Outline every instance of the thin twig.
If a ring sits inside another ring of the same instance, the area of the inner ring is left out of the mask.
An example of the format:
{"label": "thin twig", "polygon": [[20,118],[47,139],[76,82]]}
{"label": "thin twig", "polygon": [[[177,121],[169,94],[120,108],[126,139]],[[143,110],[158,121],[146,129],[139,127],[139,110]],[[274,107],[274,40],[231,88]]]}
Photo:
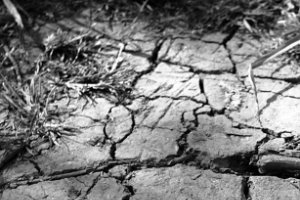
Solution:
{"label": "thin twig", "polygon": [[14,18],[16,22],[21,29],[24,29],[24,25],[23,24],[22,19],[17,9],[13,3],[9,0],[3,0],[4,5],[5,5],[9,12]]}
{"label": "thin twig", "polygon": [[257,89],[254,77],[252,65],[250,65],[249,68],[248,74],[251,85],[254,92],[255,99],[257,108],[257,112],[256,114],[258,121],[260,125],[261,128],[262,126],[262,124],[259,113],[260,111],[259,102],[258,100]]}
{"label": "thin twig", "polygon": [[125,45],[122,43],[119,44],[120,48],[118,52],[117,56],[111,68],[111,70],[109,70],[109,74],[110,74],[114,73],[116,69],[117,69],[119,65],[123,60],[123,57],[122,59],[121,55],[124,49]]}

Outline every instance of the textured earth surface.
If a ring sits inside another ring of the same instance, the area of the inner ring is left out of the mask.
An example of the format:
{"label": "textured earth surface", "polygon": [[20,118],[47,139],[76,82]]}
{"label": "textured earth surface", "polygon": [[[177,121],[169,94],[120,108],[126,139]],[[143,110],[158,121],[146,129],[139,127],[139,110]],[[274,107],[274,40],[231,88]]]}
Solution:
{"label": "textured earth surface", "polygon": [[[49,150],[44,146],[39,146],[40,155],[20,158],[9,164],[0,174],[1,200],[22,200],[45,199],[78,200],[82,199],[125,200],[197,199],[210,200],[220,199],[283,200],[300,198],[300,152],[297,146],[300,136],[300,88],[296,81],[300,74],[300,70],[288,64],[282,65],[272,62],[255,69],[262,127],[257,123],[255,99],[247,77],[248,65],[257,58],[262,43],[257,40],[239,32],[229,35],[218,33],[205,34],[195,39],[184,33],[179,34],[174,30],[169,29],[164,32],[147,31],[146,24],[140,24],[143,28],[133,36],[132,42],[143,48],[137,53],[129,47],[122,53],[126,66],[132,69],[130,76],[134,78],[133,98],[122,105],[101,97],[87,103],[84,99],[63,98],[50,104],[50,109],[67,111],[65,115],[60,116],[59,124],[79,129],[81,131],[70,136],[62,143]],[[70,31],[82,31],[86,19],[83,12],[74,18],[62,20],[56,24],[47,24],[41,30],[42,34],[50,33],[62,24]],[[94,24],[95,34],[107,25],[99,22]],[[120,25],[116,24],[112,36],[118,37]]]}

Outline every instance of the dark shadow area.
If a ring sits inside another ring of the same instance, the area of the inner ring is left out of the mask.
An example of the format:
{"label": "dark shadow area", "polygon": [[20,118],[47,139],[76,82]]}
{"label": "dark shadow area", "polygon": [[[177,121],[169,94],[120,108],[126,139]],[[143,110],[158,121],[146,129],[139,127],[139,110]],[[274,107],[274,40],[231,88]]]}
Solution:
{"label": "dark shadow area", "polygon": [[[269,30],[274,27],[276,20],[281,14],[281,9],[285,6],[282,1],[270,1],[254,0],[250,1],[242,0],[226,0],[200,1],[196,0],[188,1],[178,0],[174,1],[168,0],[159,1],[151,0],[136,0],[132,1],[128,0],[113,0],[109,1],[105,0],[100,1],[90,0],[82,0],[74,1],[70,0],[62,1],[57,0],[51,1],[42,0],[36,1],[24,0],[26,1],[14,1],[21,15],[25,25],[32,26],[37,22],[45,21],[54,23],[66,17],[71,17],[75,13],[88,7],[94,7],[95,11],[102,14],[94,18],[95,21],[120,22],[129,24],[137,17],[149,21],[156,22],[156,26],[163,27],[169,27],[185,29],[202,29],[202,31],[213,31],[230,32],[238,26],[241,26],[241,22],[247,23],[255,30]],[[2,14],[0,18],[0,24],[5,24],[8,19],[13,20],[2,5]]]}

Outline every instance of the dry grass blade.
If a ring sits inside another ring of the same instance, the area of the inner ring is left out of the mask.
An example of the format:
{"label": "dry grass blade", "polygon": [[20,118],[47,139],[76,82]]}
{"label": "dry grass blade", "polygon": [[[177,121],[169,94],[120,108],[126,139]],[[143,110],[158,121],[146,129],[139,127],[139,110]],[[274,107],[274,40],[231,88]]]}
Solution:
{"label": "dry grass blade", "polygon": [[109,74],[110,74],[114,73],[116,69],[117,69],[120,64],[121,62],[122,64],[123,58],[121,56],[122,53],[125,47],[126,46],[122,43],[119,44],[120,49],[119,50],[116,58],[110,70],[108,70]]}
{"label": "dry grass blade", "polygon": [[17,24],[23,29],[24,27],[22,20],[22,19],[14,4],[9,0],[3,0],[3,2],[6,7],[10,13],[14,18]]}
{"label": "dry grass blade", "polygon": [[16,103],[16,102],[6,95],[2,95],[3,99],[6,100],[7,104],[8,103],[17,110],[23,115],[26,116],[24,115],[28,115],[27,114],[26,110]]}
{"label": "dry grass blade", "polygon": [[260,110],[259,105],[258,97],[257,92],[257,88],[255,82],[255,80],[253,72],[252,65],[250,65],[249,68],[248,74],[251,85],[253,89],[256,103],[257,109],[257,117],[260,125],[262,128],[262,124],[260,119],[259,110]]}
{"label": "dry grass blade", "polygon": [[136,16],[132,23],[132,24],[136,23],[136,22],[140,16],[142,12],[143,12],[146,5],[148,4],[149,0],[145,0],[141,6],[140,7],[138,15]]}
{"label": "dry grass blade", "polygon": [[[18,93],[11,85],[7,80],[3,74],[1,72],[0,74],[0,78],[1,78],[3,82],[2,85],[6,92],[7,92],[11,95],[15,96],[16,98],[21,100],[20,103],[23,108],[25,106],[25,102],[22,99]],[[1,67],[3,66],[1,65],[0,65]]]}
{"label": "dry grass blade", "polygon": [[254,32],[251,26],[248,22],[247,19],[243,19],[243,23],[246,29],[251,33],[253,33]]}
{"label": "dry grass blade", "polygon": [[43,118],[44,121],[46,118],[47,115],[48,117],[48,111],[47,111],[51,95],[52,95],[56,88],[56,86],[54,86],[51,90],[46,99],[46,101],[45,106],[41,115]]}
{"label": "dry grass blade", "polygon": [[255,68],[260,66],[266,62],[269,61],[274,58],[288,51],[294,47],[298,45],[300,45],[300,35],[299,35],[286,42],[287,43],[277,49],[263,56],[258,59],[253,63],[252,64],[252,68]]}
{"label": "dry grass blade", "polygon": [[288,41],[284,45],[268,54],[265,55],[256,60],[256,61],[249,66],[249,69],[248,74],[251,85],[254,91],[255,98],[257,106],[257,116],[260,124],[261,126],[261,123],[259,113],[259,103],[257,94],[257,90],[256,86],[253,72],[253,68],[259,67],[260,66],[274,58],[288,51],[294,47],[298,45],[300,45],[300,35],[299,35]]}
{"label": "dry grass blade", "polygon": [[126,36],[128,38],[133,34],[139,30],[137,30],[138,24],[137,22],[138,20],[141,16],[143,12],[149,1],[150,0],[145,0],[141,6],[139,7],[139,11],[137,15],[127,27],[128,28],[124,28],[126,29],[121,32],[123,33],[127,33]]}

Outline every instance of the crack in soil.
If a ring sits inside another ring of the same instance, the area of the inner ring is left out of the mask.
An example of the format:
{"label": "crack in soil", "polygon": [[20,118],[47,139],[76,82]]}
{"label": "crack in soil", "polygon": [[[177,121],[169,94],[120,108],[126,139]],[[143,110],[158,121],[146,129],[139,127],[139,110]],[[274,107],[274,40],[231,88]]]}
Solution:
{"label": "crack in soil", "polygon": [[158,118],[155,122],[154,124],[153,122],[153,124],[152,128],[153,126],[153,130],[166,115],[170,109],[173,104],[173,102],[169,103],[169,104],[163,111],[163,112]]}
{"label": "crack in soil", "polygon": [[275,138],[280,138],[281,136],[281,134],[286,133],[291,133],[291,131],[285,130],[281,131],[277,131],[264,127],[253,126],[234,121],[230,116],[226,115],[226,117],[232,121],[232,123],[234,123],[233,127],[239,129],[253,129],[260,130],[267,135],[270,139]]}
{"label": "crack in soil", "polygon": [[37,163],[35,162],[31,159],[28,161],[35,166],[33,167],[38,171],[38,175],[41,176],[45,175],[44,174],[44,173]]}
{"label": "crack in soil", "polygon": [[[256,174],[259,174],[260,175],[258,167],[256,164],[259,158],[258,159],[259,154],[259,150],[260,146],[266,143],[271,139],[267,133],[266,136],[259,141],[257,141],[255,147],[254,152],[252,152],[252,154],[250,158],[249,165],[250,165],[255,168]],[[262,131],[264,132],[263,129]]]}
{"label": "crack in soil", "polygon": [[178,146],[178,150],[176,155],[168,158],[169,160],[167,163],[168,166],[172,166],[181,163],[186,163],[193,160],[195,157],[195,155],[194,154],[190,154],[186,151],[188,148],[187,138],[189,134],[192,130],[191,129],[187,129],[180,137],[178,140],[176,140]]}
{"label": "crack in soil", "polygon": [[199,81],[199,83],[200,93],[204,94],[206,98],[207,100],[207,98],[204,92],[204,81],[203,83],[204,80],[200,78]]}
{"label": "crack in soil", "polygon": [[[131,123],[132,121],[131,127],[127,134],[125,134],[122,138],[117,141],[113,141],[113,139],[112,138],[108,136],[106,129],[109,122],[110,117],[110,113],[111,115],[113,109],[117,107],[117,106],[113,107],[108,111],[108,112],[106,116],[107,121],[104,126],[103,128],[103,132],[105,136],[106,140],[112,141],[111,142],[111,146],[109,151],[110,157],[111,155],[112,160],[116,160],[115,156],[116,150],[116,145],[123,142],[127,138],[131,135],[135,128],[136,124],[135,125],[135,120],[134,111],[131,110],[125,106],[124,107],[130,112],[131,118]],[[104,145],[106,141],[104,139]]]}
{"label": "crack in soil", "polygon": [[223,44],[223,46],[226,50],[228,53],[228,59],[229,59],[231,63],[233,68],[232,67],[232,72],[230,73],[236,74],[236,75],[239,79],[239,76],[237,74],[237,66],[235,62],[232,57],[231,51],[227,46],[226,44]]}
{"label": "crack in soil", "polygon": [[158,57],[158,55],[163,45],[166,40],[166,38],[162,38],[162,39],[157,40],[154,48],[151,55],[148,59],[150,63],[155,63],[157,64],[159,62]]}
{"label": "crack in soil", "polygon": [[[180,163],[185,164],[193,160],[197,154],[192,152],[187,152],[188,146],[186,141],[187,137],[193,129],[187,129],[180,137],[177,142],[179,148],[176,155],[170,156],[158,162],[150,159],[145,161],[141,162],[135,159],[127,160],[111,161],[105,164],[100,164],[96,167],[83,170],[79,170],[71,172],[57,174],[49,176],[42,176],[42,178],[36,178],[29,180],[23,181],[17,180],[9,183],[5,183],[5,188],[10,188],[9,185],[14,185],[17,187],[21,185],[28,185],[35,184],[40,182],[47,181],[58,180],[67,178],[76,177],[89,174],[96,172],[103,172],[107,173],[111,169],[116,166],[126,165],[131,166],[126,171],[126,175],[118,178],[119,177],[108,176],[119,180],[123,183],[125,181],[130,179],[130,173],[137,170],[141,169],[142,167],[153,168],[169,167]],[[261,140],[257,142],[255,149],[249,156],[242,156],[237,160],[244,160],[245,163],[250,160],[249,164],[256,168],[254,169],[244,169],[244,171],[237,172],[230,168],[226,170],[209,167],[202,166],[203,169],[213,169],[219,173],[247,174],[265,176],[257,172],[257,167],[254,165],[257,160],[256,156],[257,156],[259,147],[270,139],[267,135]],[[246,187],[248,184],[248,179],[246,176],[243,183],[243,192],[247,200],[248,197],[248,187]],[[90,185],[88,191],[84,194],[84,198],[86,197],[95,185],[101,175],[95,178],[92,185]],[[126,184],[122,186],[127,188],[130,194],[127,198],[132,197],[135,193],[135,189]],[[232,158],[234,161],[237,158]],[[225,158],[230,160],[231,158]],[[196,162],[194,164],[198,166]]]}
{"label": "crack in soil", "polygon": [[193,110],[193,115],[195,119],[192,121],[194,124],[194,128],[197,128],[199,125],[199,123],[197,111],[203,107],[203,106],[199,107],[198,107],[194,109]]}
{"label": "crack in soil", "polygon": [[80,183],[86,187],[87,187],[86,183],[78,178],[79,177],[74,177],[75,180]]}
{"label": "crack in soil", "polygon": [[270,93],[286,98],[296,99],[299,100],[300,98],[300,97],[292,96],[288,95],[284,95],[280,92],[274,92],[266,90],[260,90],[259,88],[258,92],[265,93]]}
{"label": "crack in soil", "polygon": [[105,122],[103,128],[103,133],[105,137],[105,141],[104,139],[103,144],[105,144],[107,140],[112,141],[111,136],[110,138],[106,130],[109,122],[111,119],[110,114],[111,114],[113,109],[117,107],[118,106],[114,106],[110,108],[105,117]]}
{"label": "crack in soil", "polygon": [[143,98],[148,101],[152,101],[162,98],[170,99],[175,101],[182,100],[188,100],[192,101],[196,103],[202,104],[206,104],[207,102],[205,101],[197,100],[193,97],[185,96],[180,96],[176,97],[161,95],[157,95],[153,97],[151,97],[143,95],[136,96],[137,100],[139,98]]}
{"label": "crack in soil", "polygon": [[116,160],[115,156],[116,150],[116,144],[114,141],[111,145],[109,152],[110,156],[112,159],[112,160]]}
{"label": "crack in soil", "polygon": [[227,37],[224,38],[221,44],[226,45],[227,45],[227,41],[228,43],[235,35],[238,31],[239,27],[240,26],[236,26],[234,27],[233,27],[229,34],[228,33]]}
{"label": "crack in soil", "polygon": [[98,176],[94,178],[91,185],[86,187],[88,187],[88,189],[81,195],[79,195],[81,196],[75,199],[77,200],[81,200],[86,199],[89,194],[90,194],[92,190],[100,179],[102,177],[100,173]]}
{"label": "crack in soil", "polygon": [[156,126],[156,127],[145,125],[141,124],[143,125],[136,125],[137,128],[145,128],[152,129],[156,128],[154,129],[168,130],[172,131],[175,129],[171,128],[165,127]]}
{"label": "crack in soil", "polygon": [[242,192],[244,196],[244,199],[247,200],[251,200],[251,197],[249,193],[250,185],[251,183],[249,181],[249,177],[243,177],[242,182]]}
{"label": "crack in soil", "polygon": [[165,41],[165,45],[168,40],[169,42],[169,43],[166,50],[164,54],[160,56],[158,61],[163,61],[166,56],[167,58],[167,56],[170,51],[170,50],[176,39],[172,37],[167,37]]}
{"label": "crack in soil", "polygon": [[122,198],[122,200],[130,200],[131,197],[134,196],[137,190],[132,185],[128,184],[128,182],[133,176],[132,172],[136,171],[142,168],[137,166],[131,165],[127,165],[126,172],[126,174],[124,176],[120,177],[112,177],[120,181],[121,185],[125,188],[125,192],[127,192],[127,195]]}
{"label": "crack in soil", "polygon": [[227,52],[228,54],[228,58],[230,61],[233,67],[232,72],[234,75],[235,73],[238,78],[239,78],[238,74],[237,73],[237,67],[236,63],[233,58],[232,55],[231,49],[229,47],[228,49],[227,42],[228,42],[234,37],[237,32],[239,28],[237,25],[229,34],[222,42],[222,44],[224,48]]}
{"label": "crack in soil", "polygon": [[149,69],[138,74],[134,79],[131,84],[131,87],[134,88],[138,81],[142,76],[150,73],[154,71],[158,65],[159,63],[158,55],[166,39],[164,38],[162,39],[157,40],[155,45],[154,49],[153,49],[150,57],[148,57],[149,62],[151,63]]}
{"label": "crack in soil", "polygon": [[133,132],[136,126],[135,117],[134,111],[130,110],[129,108],[125,107],[130,113],[131,117],[131,121],[132,121],[131,127],[128,133],[122,138],[118,141],[115,143],[117,144],[121,143],[129,137]]}
{"label": "crack in soil", "polygon": [[[195,74],[200,74],[215,75],[219,75],[228,73],[232,73],[232,70],[230,69],[226,70],[228,69],[223,69],[207,70],[195,69],[195,67],[187,64],[180,63],[180,61],[176,62],[172,61],[169,59],[162,59],[161,61],[171,65],[177,65],[181,67],[184,67],[189,69],[189,72],[191,72]],[[213,62],[212,60],[211,62]]]}
{"label": "crack in soil", "polygon": [[137,188],[136,190],[133,186],[125,184],[125,185],[122,186],[126,188],[126,191],[130,192],[129,193],[129,194],[123,197],[122,200],[130,200],[132,196],[134,196],[137,190]]}

